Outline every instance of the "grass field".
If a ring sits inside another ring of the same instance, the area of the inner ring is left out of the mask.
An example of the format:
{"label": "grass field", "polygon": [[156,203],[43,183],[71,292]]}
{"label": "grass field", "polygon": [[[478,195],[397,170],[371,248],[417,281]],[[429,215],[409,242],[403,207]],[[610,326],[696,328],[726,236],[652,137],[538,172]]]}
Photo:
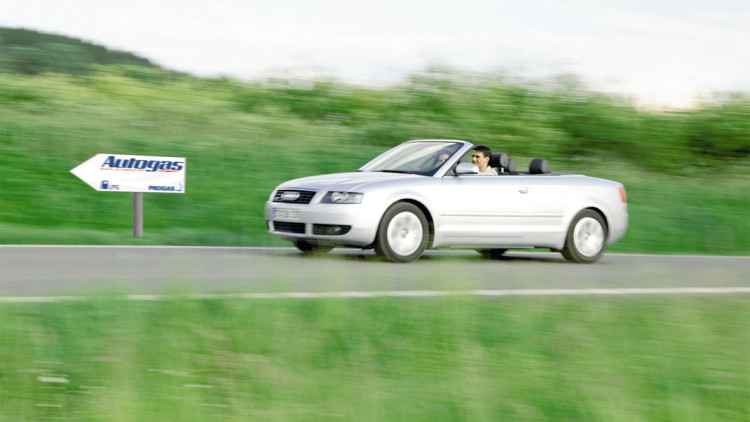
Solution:
{"label": "grass field", "polygon": [[132,302],[104,296],[85,301],[38,304],[3,304],[0,308],[0,421],[67,419],[87,421],[324,420],[451,421],[746,421],[750,416],[750,303],[747,296],[678,296],[599,298],[475,298],[276,300],[200,300],[178,299],[154,302]]}

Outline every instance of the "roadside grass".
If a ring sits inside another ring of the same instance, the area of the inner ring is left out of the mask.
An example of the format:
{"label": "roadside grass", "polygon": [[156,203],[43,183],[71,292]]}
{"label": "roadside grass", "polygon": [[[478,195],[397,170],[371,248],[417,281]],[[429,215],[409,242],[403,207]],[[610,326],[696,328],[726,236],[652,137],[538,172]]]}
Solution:
{"label": "roadside grass", "polygon": [[608,421],[746,421],[750,416],[750,362],[747,351],[750,340],[750,304],[746,296],[714,296],[496,298],[453,297],[413,299],[397,298],[294,300],[204,300],[176,298],[157,302],[125,300],[102,294],[84,301],[28,304],[0,304],[0,420],[39,420],[62,417],[85,421],[196,420],[256,420],[279,421],[359,420],[408,421],[431,420]]}

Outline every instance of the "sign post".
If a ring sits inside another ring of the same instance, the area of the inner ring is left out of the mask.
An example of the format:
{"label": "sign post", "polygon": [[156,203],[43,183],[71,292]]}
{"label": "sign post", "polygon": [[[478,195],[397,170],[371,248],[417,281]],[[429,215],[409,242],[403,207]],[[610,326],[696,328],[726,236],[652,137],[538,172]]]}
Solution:
{"label": "sign post", "polygon": [[71,170],[72,173],[97,191],[116,192],[133,192],[133,237],[143,237],[143,192],[168,193],[185,193],[186,158],[182,157],[171,157],[109,154],[97,154]]}
{"label": "sign post", "polygon": [[133,237],[139,238],[143,237],[143,192],[133,192]]}

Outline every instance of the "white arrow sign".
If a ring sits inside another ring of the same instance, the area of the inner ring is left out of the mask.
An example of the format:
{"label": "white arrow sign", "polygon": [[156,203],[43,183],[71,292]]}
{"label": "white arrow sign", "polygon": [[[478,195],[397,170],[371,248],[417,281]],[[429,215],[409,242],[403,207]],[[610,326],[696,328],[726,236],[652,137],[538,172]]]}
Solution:
{"label": "white arrow sign", "polygon": [[69,171],[75,175],[97,191],[122,192],[185,193],[185,177],[186,159],[181,157],[163,157],[132,155],[98,154]]}

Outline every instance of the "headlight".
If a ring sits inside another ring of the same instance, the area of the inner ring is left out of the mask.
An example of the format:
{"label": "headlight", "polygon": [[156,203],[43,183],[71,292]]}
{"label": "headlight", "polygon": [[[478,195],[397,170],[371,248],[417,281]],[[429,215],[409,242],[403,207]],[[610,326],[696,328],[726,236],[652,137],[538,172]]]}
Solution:
{"label": "headlight", "polygon": [[362,201],[364,194],[362,193],[344,192],[332,191],[328,191],[322,199],[321,203],[349,204],[358,204]]}

